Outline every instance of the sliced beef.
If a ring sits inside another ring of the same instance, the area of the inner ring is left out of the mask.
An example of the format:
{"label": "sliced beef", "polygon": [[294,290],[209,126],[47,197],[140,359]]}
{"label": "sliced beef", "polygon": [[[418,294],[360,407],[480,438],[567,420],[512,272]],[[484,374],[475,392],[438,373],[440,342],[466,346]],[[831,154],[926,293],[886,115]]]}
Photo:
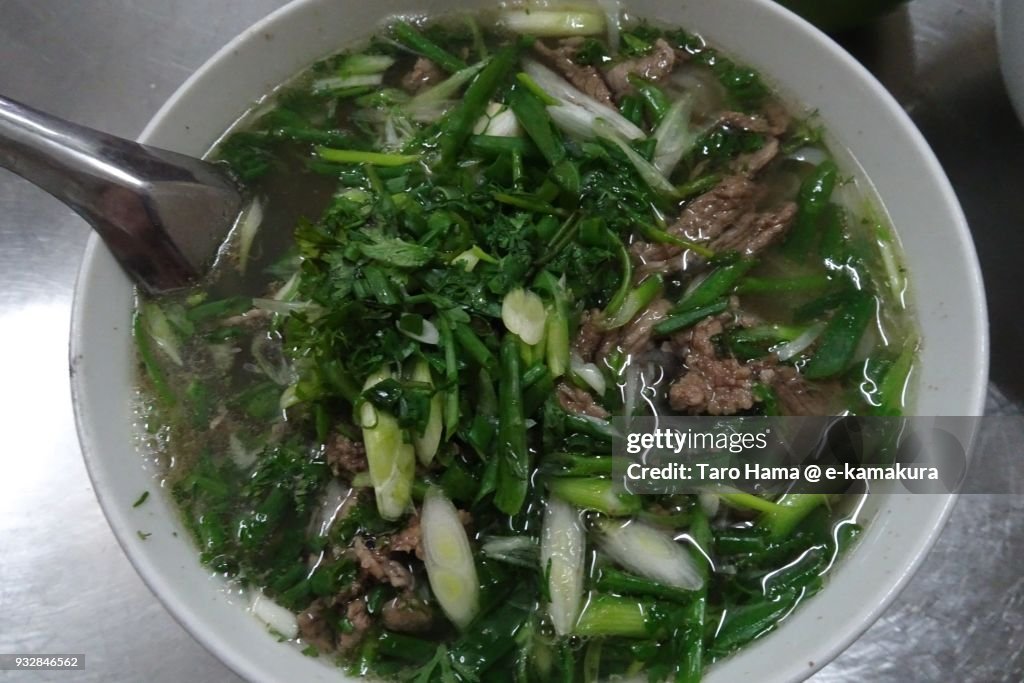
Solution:
{"label": "sliced beef", "polygon": [[665,299],[658,299],[653,302],[638,316],[625,327],[620,336],[619,345],[626,354],[637,355],[649,347],[654,326],[664,320],[672,307],[672,303]]}
{"label": "sliced beef", "polygon": [[309,607],[298,615],[297,619],[300,637],[306,642],[325,652],[332,650],[334,646],[333,633],[326,617],[327,608],[322,599],[318,598],[311,603]]}
{"label": "sliced beef", "polygon": [[364,445],[360,442],[352,440],[340,434],[336,434],[327,445],[325,452],[326,460],[334,475],[345,479],[349,479],[356,474],[368,470],[368,464]]}
{"label": "sliced beef", "polygon": [[247,312],[229,317],[221,321],[221,326],[226,327],[242,327],[248,329],[256,329],[264,326],[273,314],[268,309],[252,308]]}
{"label": "sliced beef", "polygon": [[429,605],[411,594],[406,593],[396,597],[383,606],[381,612],[381,617],[384,627],[392,631],[415,634],[429,632],[434,625],[435,616]]}
{"label": "sliced beef", "polygon": [[596,100],[610,106],[614,106],[611,93],[602,74],[593,66],[580,65],[575,62],[574,58],[583,40],[570,38],[561,40],[556,48],[549,48],[544,42],[539,40],[534,43],[533,48],[543,59],[546,63],[557,71],[575,87]]}
{"label": "sliced beef", "polygon": [[414,515],[410,517],[408,525],[402,530],[390,537],[386,544],[388,550],[392,552],[401,552],[415,554],[421,561],[424,557],[421,543],[422,537],[420,523],[420,519],[418,515]]}
{"label": "sliced beef", "polygon": [[653,302],[641,313],[614,334],[607,334],[598,353],[598,357],[608,357],[616,348],[621,349],[623,353],[635,356],[641,354],[650,348],[652,335],[654,326],[666,318],[673,304],[665,299],[658,299]]}
{"label": "sliced beef", "polygon": [[436,64],[432,61],[424,57],[418,57],[411,70],[402,77],[402,86],[407,92],[415,93],[443,81],[445,77],[443,70]]}
{"label": "sliced beef", "polygon": [[716,125],[723,125],[748,131],[776,137],[783,135],[789,127],[790,118],[783,108],[775,106],[768,106],[763,113],[750,114],[733,111],[727,111],[720,114]]}
{"label": "sliced beef", "polygon": [[784,365],[763,368],[759,374],[760,381],[772,387],[779,402],[779,411],[781,415],[818,416],[834,415],[838,407],[836,400],[840,387],[835,381],[813,382],[806,379],[793,367]]}
{"label": "sliced beef", "polygon": [[[745,215],[753,211],[759,196],[757,185],[743,175],[733,175],[725,178],[715,187],[691,201],[685,208],[677,221],[667,229],[669,233],[683,239],[695,242],[704,242],[715,239]],[[644,276],[651,273],[672,273],[684,270],[702,260],[691,252],[675,245],[638,242],[631,246],[631,252],[638,263],[638,276]]]}
{"label": "sliced beef", "polygon": [[[405,528],[385,539],[381,539],[381,547],[390,553],[395,552],[413,554],[420,560],[424,559],[422,544],[422,536],[421,521],[418,512],[410,516],[409,521]],[[456,510],[463,527],[467,527],[472,524],[472,515],[464,510]]]}
{"label": "sliced beef", "polygon": [[608,411],[598,404],[591,393],[583,389],[561,381],[556,388],[556,394],[560,405],[565,411],[576,415],[587,416],[603,419],[609,417]]}
{"label": "sliced beef", "polygon": [[366,541],[358,535],[354,540],[353,547],[354,552],[361,569],[369,578],[382,583],[387,583],[398,589],[411,588],[414,584],[414,579],[410,570],[402,563],[387,556],[384,552],[368,546]]}
{"label": "sliced beef", "polygon": [[367,610],[365,601],[361,598],[350,601],[346,608],[346,618],[351,627],[339,635],[338,648],[342,653],[351,653],[361,644],[372,625],[372,620]]}
{"label": "sliced beef", "polygon": [[759,150],[739,156],[731,162],[730,169],[734,172],[749,177],[756,176],[778,156],[780,149],[780,144],[777,138],[770,137]]}
{"label": "sliced beef", "polygon": [[751,368],[740,363],[733,357],[719,357],[713,338],[724,332],[726,322],[731,319],[731,314],[722,314],[702,321],[689,331],[677,336],[675,343],[680,350],[686,367],[685,373],[672,383],[669,389],[669,403],[674,410],[690,414],[731,415],[752,408],[754,403],[753,389],[754,374]]}
{"label": "sliced beef", "polygon": [[[756,185],[744,176],[734,175],[725,178],[712,189],[696,198],[687,205],[677,221],[667,230],[672,234],[684,239],[695,241],[713,240],[743,215],[752,210],[758,198],[758,191]],[[672,247],[678,251],[682,251],[680,247]]]}
{"label": "sliced beef", "polygon": [[753,394],[754,383],[770,386],[778,400],[780,414],[794,416],[826,416],[834,414],[839,407],[840,384],[834,381],[813,382],[806,379],[793,367],[782,364],[772,355],[741,364],[735,357],[720,355],[714,338],[730,327],[749,327],[764,323],[759,318],[737,310],[738,302],[734,296],[730,302],[731,311],[702,321],[689,331],[677,334],[672,338],[671,346],[684,360],[686,370],[669,388],[669,403],[674,410],[693,414],[732,415],[753,408],[756,399]]}
{"label": "sliced beef", "polygon": [[661,80],[670,74],[676,65],[678,58],[676,51],[663,39],[659,38],[655,42],[653,49],[649,54],[620,62],[609,69],[605,74],[605,78],[609,87],[617,99],[634,91],[634,87],[629,81],[629,76],[634,75],[646,80],[655,82]]}
{"label": "sliced beef", "polygon": [[579,329],[573,343],[573,350],[586,362],[592,362],[602,342],[604,331],[600,324],[601,314],[599,308],[584,312],[581,317]]}
{"label": "sliced beef", "polygon": [[[743,173],[727,177],[713,188],[688,204],[678,219],[668,230],[670,234],[695,242],[707,243],[710,249],[717,252],[738,251],[749,255],[757,253],[772,245],[787,232],[795,217],[796,207],[790,202],[769,211],[759,212],[754,209],[761,196],[757,185]],[[679,246],[638,242],[630,246],[631,253],[638,266],[637,272],[641,276],[651,273],[674,273],[700,263],[702,259]],[[765,147],[772,154],[777,153],[777,142]],[[756,167],[763,160],[752,162]]]}
{"label": "sliced beef", "polygon": [[343,587],[339,591],[333,598],[335,604],[345,604],[351,600],[363,595],[370,586],[372,579],[368,574],[363,573],[358,575],[350,582]]}
{"label": "sliced beef", "polygon": [[723,253],[733,251],[749,256],[759,253],[781,239],[789,229],[795,218],[798,209],[794,202],[787,202],[778,208],[770,211],[747,214],[710,243],[710,247],[713,251]]}
{"label": "sliced beef", "polygon": [[629,247],[634,263],[641,266],[645,264],[664,261],[679,253],[680,249],[671,245],[659,243],[652,243],[639,240],[632,243]]}

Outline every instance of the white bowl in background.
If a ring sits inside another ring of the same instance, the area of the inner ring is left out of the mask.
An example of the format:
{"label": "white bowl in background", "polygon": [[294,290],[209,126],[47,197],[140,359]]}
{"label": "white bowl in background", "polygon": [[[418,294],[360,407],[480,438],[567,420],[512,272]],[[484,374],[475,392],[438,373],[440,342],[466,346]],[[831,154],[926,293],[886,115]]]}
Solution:
{"label": "white bowl in background", "polygon": [[[870,180],[902,241],[924,342],[916,412],[923,415],[978,415],[983,409],[988,359],[988,324],[979,268],[964,216],[936,158],[901,107],[867,71],[822,32],[768,0],[634,0],[627,5],[637,16],[692,29],[759,70],[785,93],[810,109],[818,109],[835,143],[849,149],[861,173]],[[131,334],[133,288],[101,241],[94,236],[86,251],[75,295],[71,335],[71,377],[80,441],[96,494],[122,547],[146,583],[189,632],[240,675],[255,681],[345,681],[345,675],[322,658],[310,659],[288,644],[278,643],[198,561],[197,553],[168,496],[152,496],[146,506],[131,507],[141,491],[157,487],[160,473],[138,452],[133,418],[134,352]],[[404,0],[297,0],[252,26],[214,56],[175,93],[144,130],[140,141],[199,156],[258,98],[320,58],[366,36],[388,15],[406,12],[427,13],[489,5],[486,1]],[[708,683],[742,680],[787,681],[804,679],[844,649],[880,615],[913,573],[943,526],[954,500],[953,496],[875,495],[866,506],[871,519],[857,547],[834,572],[828,585],[774,632],[711,670]],[[153,534],[142,542],[138,529]]]}
{"label": "white bowl in background", "polygon": [[996,10],[997,33],[1002,71],[1005,83],[1020,120],[1024,124],[1024,3],[1019,0],[1001,0]]}

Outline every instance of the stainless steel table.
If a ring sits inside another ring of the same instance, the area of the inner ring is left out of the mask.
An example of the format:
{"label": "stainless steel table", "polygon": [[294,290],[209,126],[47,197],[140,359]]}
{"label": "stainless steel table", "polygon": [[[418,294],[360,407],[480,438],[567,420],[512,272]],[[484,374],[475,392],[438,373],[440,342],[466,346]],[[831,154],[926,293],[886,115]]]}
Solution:
{"label": "stainless steel table", "polygon": [[[87,654],[84,672],[0,673],[1,680],[200,682],[238,680],[181,629],[140,582],[108,530],[82,465],[74,431],[67,377],[66,343],[73,282],[88,229],[74,214],[13,175],[0,171],[0,652],[76,652]],[[1024,252],[1024,131],[1012,114],[998,71],[990,0],[916,0],[911,6],[843,40],[875,72],[913,115],[945,164],[971,221],[985,272],[993,322],[993,364],[990,412],[1019,414],[1024,396],[1024,366],[1017,351],[1024,342],[1024,316],[1019,315],[1021,258]],[[0,92],[36,107],[131,138],[189,73],[244,27],[283,3],[277,0],[0,0]],[[875,626],[815,678],[819,681],[1024,681],[1024,497],[972,496],[962,498],[937,546],[911,584]]]}

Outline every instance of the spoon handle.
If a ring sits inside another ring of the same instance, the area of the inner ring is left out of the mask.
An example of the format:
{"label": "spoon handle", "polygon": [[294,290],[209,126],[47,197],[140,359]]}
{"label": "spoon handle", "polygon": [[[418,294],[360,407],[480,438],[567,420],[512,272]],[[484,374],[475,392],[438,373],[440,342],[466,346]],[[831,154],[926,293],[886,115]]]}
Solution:
{"label": "spoon handle", "polygon": [[214,165],[190,157],[142,145],[57,118],[0,95],[0,166],[11,170],[62,201],[91,224],[126,271],[149,293],[182,287],[203,272],[236,219],[243,202],[233,182]]}

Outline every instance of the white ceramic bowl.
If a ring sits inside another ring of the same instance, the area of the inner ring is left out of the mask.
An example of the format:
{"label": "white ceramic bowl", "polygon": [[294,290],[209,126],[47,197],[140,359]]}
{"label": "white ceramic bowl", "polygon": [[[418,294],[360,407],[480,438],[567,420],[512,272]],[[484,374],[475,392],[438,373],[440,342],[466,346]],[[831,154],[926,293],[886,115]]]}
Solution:
{"label": "white ceramic bowl", "polygon": [[[987,375],[987,320],[979,269],[964,217],[942,169],[915,127],[892,97],[861,66],[831,40],[799,18],[766,0],[635,0],[628,5],[635,14],[697,31],[760,70],[787,94],[822,114],[835,142],[847,148],[876,189],[903,242],[924,343],[917,410],[922,415],[973,415],[981,412]],[[131,336],[132,287],[102,243],[94,238],[88,246],[78,283],[71,334],[72,385],[81,443],[97,496],[125,552],[148,585],[187,630],[239,674],[254,681],[343,681],[345,675],[320,659],[310,659],[291,646],[276,642],[203,567],[170,501],[160,494],[138,509],[131,506],[141,491],[156,486],[159,474],[136,451],[132,411],[134,374]],[[483,5],[485,1],[403,0],[298,0],[251,27],[216,55],[179,89],[143,132],[141,141],[198,156],[256,99],[318,59],[371,32],[386,15],[404,12],[432,12]],[[881,613],[912,574],[938,534],[954,501],[951,496],[873,496],[867,507],[872,518],[858,547],[838,568],[825,590],[801,608],[778,630],[712,670],[708,681],[791,681],[808,676],[851,643]],[[151,532],[147,541],[139,540],[136,530]]]}

